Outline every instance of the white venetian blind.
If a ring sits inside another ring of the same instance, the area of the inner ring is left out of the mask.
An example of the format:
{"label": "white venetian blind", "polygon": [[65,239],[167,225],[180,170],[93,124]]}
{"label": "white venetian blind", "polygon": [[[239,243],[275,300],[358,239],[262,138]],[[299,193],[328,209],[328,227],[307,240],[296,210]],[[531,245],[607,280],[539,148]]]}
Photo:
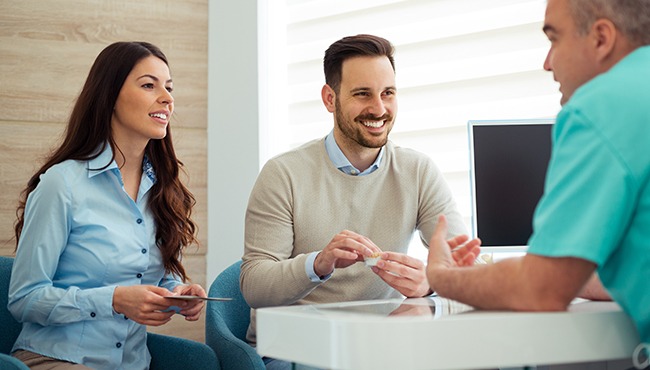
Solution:
{"label": "white venetian blind", "polygon": [[470,199],[467,121],[474,119],[511,119],[553,117],[560,110],[558,87],[550,73],[543,71],[542,67],[549,44],[541,30],[545,11],[546,0],[275,0],[266,5],[268,32],[261,34],[264,47],[261,76],[264,80],[261,99],[267,109],[262,109],[261,158],[263,163],[270,157],[328,133],[333,127],[332,117],[325,109],[320,99],[320,90],[324,82],[322,59],[325,49],[333,42],[345,36],[366,33],[382,36],[394,43],[399,106],[399,112],[390,139],[399,145],[413,148],[431,156],[443,172],[452,189],[470,230]]}

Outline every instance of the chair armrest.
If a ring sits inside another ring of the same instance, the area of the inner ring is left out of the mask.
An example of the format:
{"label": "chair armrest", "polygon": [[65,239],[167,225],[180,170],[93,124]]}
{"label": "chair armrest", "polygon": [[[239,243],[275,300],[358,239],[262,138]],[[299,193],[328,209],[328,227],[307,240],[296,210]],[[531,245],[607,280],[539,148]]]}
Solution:
{"label": "chair armrest", "polygon": [[264,370],[266,368],[260,356],[256,351],[256,349],[246,342],[238,338],[230,332],[225,323],[213,318],[213,320],[208,319],[206,322],[206,342],[217,354],[224,369],[228,369],[232,368]]}
{"label": "chair armrest", "polygon": [[147,346],[152,357],[150,370],[183,370],[187,369],[204,370],[220,370],[221,368],[215,352],[206,344],[182,338],[152,333],[147,333]]}
{"label": "chair armrest", "polygon": [[24,363],[17,359],[7,354],[0,353],[0,369],[7,370],[30,370]]}

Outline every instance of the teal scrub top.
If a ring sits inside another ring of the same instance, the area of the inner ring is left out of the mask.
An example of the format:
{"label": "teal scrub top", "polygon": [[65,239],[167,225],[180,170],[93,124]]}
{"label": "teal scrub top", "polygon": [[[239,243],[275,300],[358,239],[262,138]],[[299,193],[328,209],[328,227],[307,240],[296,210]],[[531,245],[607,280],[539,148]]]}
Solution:
{"label": "teal scrub top", "polygon": [[551,257],[578,257],[595,263],[601,280],[612,297],[634,321],[643,343],[650,343],[650,65],[650,47],[646,46],[638,49],[623,59],[607,72],[593,79],[577,90],[558,115],[553,131],[553,148],[545,185],[545,192],[535,212],[532,231],[528,253]]}

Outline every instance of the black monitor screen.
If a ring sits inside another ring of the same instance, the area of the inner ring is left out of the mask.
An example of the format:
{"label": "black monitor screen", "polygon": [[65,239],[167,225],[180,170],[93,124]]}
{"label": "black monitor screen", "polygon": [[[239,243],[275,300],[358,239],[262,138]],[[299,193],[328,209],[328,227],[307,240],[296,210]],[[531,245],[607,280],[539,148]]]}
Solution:
{"label": "black monitor screen", "polygon": [[484,247],[525,247],[532,232],[532,217],[537,204],[543,193],[544,182],[551,151],[551,137],[552,121],[546,120],[519,122],[469,121],[470,137],[472,197],[474,235],[480,238]]}

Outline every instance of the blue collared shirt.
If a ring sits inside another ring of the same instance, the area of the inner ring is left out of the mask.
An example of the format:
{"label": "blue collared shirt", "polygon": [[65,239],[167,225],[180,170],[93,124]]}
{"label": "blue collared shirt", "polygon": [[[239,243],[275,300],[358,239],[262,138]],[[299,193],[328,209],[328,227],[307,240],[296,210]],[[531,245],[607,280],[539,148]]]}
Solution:
{"label": "blue collared shirt", "polygon": [[[333,164],[341,171],[349,175],[358,176],[362,176],[370,174],[379,168],[386,147],[382,147],[376,159],[370,167],[363,171],[361,171],[353,166],[344,154],[336,142],[332,131],[325,137],[325,147],[328,155]],[[307,275],[312,282],[317,282],[324,281],[330,278],[332,274],[327,275],[321,279],[314,271],[314,262],[320,251],[310,253],[305,262],[305,267]]]}
{"label": "blue collared shirt", "polygon": [[341,171],[349,175],[359,176],[363,176],[371,173],[378,169],[380,164],[386,147],[382,147],[376,159],[370,167],[363,171],[363,172],[353,166],[344,154],[336,142],[332,131],[331,130],[325,139],[325,147],[329,157],[333,164]]}
{"label": "blue collared shirt", "polygon": [[147,207],[149,191],[155,182],[155,174],[149,161],[145,158],[137,201],[133,201],[125,191],[121,174],[112,156],[112,149],[108,146],[97,158],[87,161],[68,160],[53,166],[40,177],[40,182],[28,198],[25,210],[25,221],[18,246],[10,283],[8,308],[23,327],[12,351],[22,349],[100,369],[146,369],[151,359],[146,346],[146,328],[113,311],[112,301],[115,287],[144,284],[162,286],[171,290],[181,282],[165,274],[161,254],[155,242],[155,226],[151,211]]}

